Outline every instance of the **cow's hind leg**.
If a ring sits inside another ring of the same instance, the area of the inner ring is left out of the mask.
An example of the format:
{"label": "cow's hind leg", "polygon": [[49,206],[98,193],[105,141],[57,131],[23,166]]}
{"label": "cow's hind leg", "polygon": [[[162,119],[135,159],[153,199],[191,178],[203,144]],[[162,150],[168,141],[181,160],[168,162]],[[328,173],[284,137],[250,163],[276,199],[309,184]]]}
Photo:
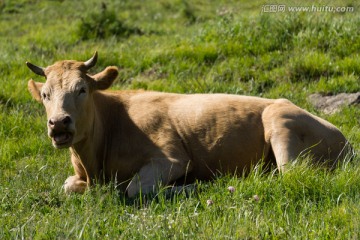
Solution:
{"label": "cow's hind leg", "polygon": [[272,150],[275,157],[277,166],[279,171],[283,172],[287,164],[291,161],[297,158],[304,148],[305,148],[301,134],[298,134],[297,128],[298,129],[302,127],[297,125],[297,118],[292,115],[299,110],[289,101],[284,99],[280,99],[275,101],[275,103],[269,106],[265,109],[263,113],[262,120],[264,125],[265,137],[266,142],[271,145]]}
{"label": "cow's hind leg", "polygon": [[277,166],[279,171],[283,172],[285,170],[286,166],[290,161],[294,160],[301,154],[305,147],[299,136],[294,132],[290,129],[282,128],[279,133],[278,131],[272,134],[270,141],[271,146],[275,157]]}
{"label": "cow's hind leg", "polygon": [[297,159],[301,155],[309,153],[315,163],[322,163],[326,162],[329,166],[334,165],[341,156],[347,141],[340,131],[334,126],[328,122],[313,115],[298,107],[286,100],[281,99],[276,101],[265,109],[263,115],[263,119],[266,141],[270,143],[276,159],[277,165],[280,171],[285,170],[285,165],[290,161]]}

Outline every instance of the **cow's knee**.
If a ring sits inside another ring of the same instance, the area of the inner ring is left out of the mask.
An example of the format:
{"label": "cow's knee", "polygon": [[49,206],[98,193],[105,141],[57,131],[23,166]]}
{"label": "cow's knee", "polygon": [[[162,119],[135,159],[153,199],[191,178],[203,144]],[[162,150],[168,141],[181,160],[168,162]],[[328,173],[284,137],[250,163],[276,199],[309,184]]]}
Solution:
{"label": "cow's knee", "polygon": [[134,197],[138,194],[147,194],[155,191],[158,183],[159,185],[162,181],[161,180],[161,171],[160,167],[155,164],[151,163],[142,167],[138,173],[132,179],[129,184],[127,188],[127,193],[128,197]]}
{"label": "cow's knee", "polygon": [[86,182],[82,180],[77,176],[75,175],[76,176],[71,176],[67,178],[65,182],[63,188],[64,186],[65,193],[69,194],[72,193],[78,193],[83,194],[87,187],[87,182]]}
{"label": "cow's knee", "polygon": [[156,159],[141,168],[137,175],[135,175],[128,185],[127,190],[127,194],[129,197],[133,197],[140,193],[143,194],[147,194],[155,191],[159,184],[166,185],[185,175],[186,169],[186,165],[180,164],[177,160],[169,158],[164,159]]}

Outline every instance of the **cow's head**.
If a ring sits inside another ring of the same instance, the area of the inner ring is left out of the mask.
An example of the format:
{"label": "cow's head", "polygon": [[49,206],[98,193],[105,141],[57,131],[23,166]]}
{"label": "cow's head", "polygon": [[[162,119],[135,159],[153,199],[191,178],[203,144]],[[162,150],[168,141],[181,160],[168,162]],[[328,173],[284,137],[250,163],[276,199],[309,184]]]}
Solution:
{"label": "cow's head", "polygon": [[46,83],[35,82],[29,79],[28,88],[33,98],[43,103],[46,109],[48,121],[47,120],[48,134],[52,141],[54,147],[59,148],[69,147],[85,138],[88,133],[89,126],[92,122],[94,117],[93,110],[94,108],[92,95],[94,91],[100,90],[104,90],[110,87],[112,83],[118,75],[118,69],[115,67],[108,67],[100,73],[91,76],[86,72],[97,63],[97,53],[95,52],[94,56],[86,62],[80,62],[72,60],[59,61],[52,65],[45,68],[39,67],[27,62],[27,65],[33,72],[46,78]]}

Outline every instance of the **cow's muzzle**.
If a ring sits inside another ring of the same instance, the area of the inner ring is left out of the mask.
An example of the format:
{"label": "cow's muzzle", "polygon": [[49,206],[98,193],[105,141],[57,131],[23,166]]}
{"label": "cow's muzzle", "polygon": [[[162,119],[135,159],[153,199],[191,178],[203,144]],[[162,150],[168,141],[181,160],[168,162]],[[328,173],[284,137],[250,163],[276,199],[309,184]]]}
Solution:
{"label": "cow's muzzle", "polygon": [[54,117],[49,119],[48,122],[49,136],[52,140],[53,145],[57,148],[61,148],[70,147],[72,143],[74,135],[74,131],[69,128],[72,124],[72,120],[70,116],[62,116],[60,117]]}

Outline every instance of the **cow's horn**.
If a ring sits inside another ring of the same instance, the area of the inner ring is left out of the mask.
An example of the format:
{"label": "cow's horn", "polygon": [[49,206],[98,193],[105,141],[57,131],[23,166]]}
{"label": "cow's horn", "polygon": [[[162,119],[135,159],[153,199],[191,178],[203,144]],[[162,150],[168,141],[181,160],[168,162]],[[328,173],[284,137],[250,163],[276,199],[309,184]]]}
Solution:
{"label": "cow's horn", "polygon": [[30,63],[31,62],[26,62],[26,64],[30,70],[31,70],[36,74],[41,75],[39,76],[44,76],[45,78],[45,75],[44,68],[40,67],[37,66]]}
{"label": "cow's horn", "polygon": [[94,54],[88,61],[84,62],[84,64],[87,70],[93,67],[93,65],[94,67],[97,61],[97,50]]}

